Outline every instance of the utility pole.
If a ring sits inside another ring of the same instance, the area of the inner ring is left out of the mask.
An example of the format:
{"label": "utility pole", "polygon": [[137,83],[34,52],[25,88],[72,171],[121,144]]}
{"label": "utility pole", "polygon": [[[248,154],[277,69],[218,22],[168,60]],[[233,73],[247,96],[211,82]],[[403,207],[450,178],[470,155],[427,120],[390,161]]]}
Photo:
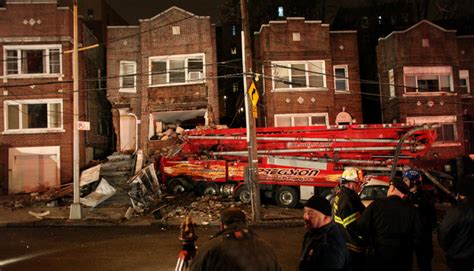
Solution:
{"label": "utility pole", "polygon": [[261,222],[261,217],[260,212],[261,208],[259,184],[258,179],[258,161],[256,135],[256,123],[253,115],[251,106],[252,106],[251,98],[247,90],[248,86],[253,82],[252,77],[253,67],[250,40],[250,32],[247,3],[248,0],[240,0],[241,6],[242,30],[241,34],[242,40],[242,52],[244,89],[247,137],[248,159],[248,174],[246,174],[246,184],[249,189],[251,195],[252,219],[255,222]]}
{"label": "utility pole", "polygon": [[80,203],[79,169],[79,132],[78,128],[79,114],[79,74],[78,51],[78,11],[77,0],[73,0],[73,63],[72,61],[73,69],[73,202],[70,207],[70,219],[82,219],[82,209]]}

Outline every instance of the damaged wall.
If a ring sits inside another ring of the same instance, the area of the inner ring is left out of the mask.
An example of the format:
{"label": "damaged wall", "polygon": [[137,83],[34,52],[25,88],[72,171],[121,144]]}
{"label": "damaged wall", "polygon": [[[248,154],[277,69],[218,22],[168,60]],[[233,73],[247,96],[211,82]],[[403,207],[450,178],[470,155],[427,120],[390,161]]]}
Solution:
{"label": "damaged wall", "polygon": [[[140,20],[139,26],[121,27],[109,27],[108,37],[110,44],[107,57],[109,78],[107,83],[108,97],[114,108],[127,108],[136,115],[139,121],[139,148],[144,149],[146,154],[151,135],[155,134],[156,125],[152,124],[161,120],[151,119],[160,112],[196,110],[211,108],[216,122],[219,118],[218,102],[215,27],[207,16],[198,16],[176,7],[171,8],[149,19]],[[128,89],[123,88],[124,69],[135,69],[135,79],[128,75]],[[165,124],[162,129],[167,129]]]}

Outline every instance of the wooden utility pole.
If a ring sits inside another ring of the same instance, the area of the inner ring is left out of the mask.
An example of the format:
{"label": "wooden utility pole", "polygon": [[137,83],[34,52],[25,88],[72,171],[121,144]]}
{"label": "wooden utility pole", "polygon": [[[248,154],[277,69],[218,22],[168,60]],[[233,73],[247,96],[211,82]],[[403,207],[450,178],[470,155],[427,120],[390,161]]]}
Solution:
{"label": "wooden utility pole", "polygon": [[253,67],[250,40],[250,31],[248,15],[247,0],[240,0],[241,6],[242,30],[241,34],[242,38],[242,49],[244,89],[247,136],[248,158],[248,173],[245,181],[251,195],[252,215],[252,220],[255,222],[261,222],[261,217],[260,212],[261,208],[260,199],[260,192],[258,178],[258,162],[256,136],[256,122],[253,115],[251,98],[247,90],[253,81]]}
{"label": "wooden utility pole", "polygon": [[78,52],[78,11],[77,0],[73,0],[73,63],[72,61],[73,69],[73,140],[73,202],[70,207],[70,219],[82,219],[82,210],[80,202],[79,170],[79,132],[78,128],[79,114],[79,75]]}

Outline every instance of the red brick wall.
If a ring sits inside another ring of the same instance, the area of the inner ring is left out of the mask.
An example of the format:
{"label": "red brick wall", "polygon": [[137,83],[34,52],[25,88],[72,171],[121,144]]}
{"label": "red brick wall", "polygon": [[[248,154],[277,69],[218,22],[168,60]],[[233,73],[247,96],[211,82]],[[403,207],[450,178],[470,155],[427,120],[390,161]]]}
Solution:
{"label": "red brick wall", "polygon": [[[129,104],[133,111],[141,121],[140,136],[140,148],[147,149],[149,114],[153,111],[189,110],[211,106],[213,110],[215,119],[218,123],[219,117],[217,78],[217,54],[215,36],[215,26],[211,24],[209,17],[194,16],[180,9],[171,9],[150,19],[142,20],[138,28],[109,28],[108,37],[109,41],[133,34],[138,34],[126,40],[128,44],[124,45],[122,40],[110,45],[107,58],[109,74],[113,77],[108,81],[108,97],[112,104]],[[148,88],[149,79],[149,57],[158,56],[166,56],[184,54],[194,54],[196,53],[204,53],[205,60],[206,80],[205,84],[200,84],[166,87],[167,86]],[[131,94],[118,93],[119,79],[112,76],[119,74],[119,60],[137,60],[138,86],[137,93]],[[180,35],[172,35],[172,26],[180,26]]]}
{"label": "red brick wall", "polygon": [[[405,94],[403,67],[409,66],[413,67],[434,66],[451,66],[453,73],[453,83],[455,92],[459,83],[459,70],[458,45],[455,31],[445,30],[426,21],[424,21],[404,31],[395,32],[380,40],[377,49],[377,62],[379,73],[383,115],[385,123],[394,121],[405,122],[407,117],[426,116],[457,116],[457,133],[460,146],[448,147],[434,147],[424,159],[452,159],[464,154],[464,142],[463,107],[460,97],[457,93],[417,94],[419,95]],[[395,98],[390,98],[388,73],[391,68],[394,72],[395,88]],[[429,47],[422,47],[422,39],[429,39]]]}
{"label": "red brick wall", "polygon": [[[274,114],[319,113],[329,113],[329,124],[334,124],[336,115],[345,108],[358,122],[362,121],[358,60],[357,36],[355,32],[329,32],[329,26],[318,22],[294,18],[286,21],[272,22],[267,26],[262,27],[260,32],[255,34],[256,68],[260,70],[263,64],[266,79],[260,85],[261,92],[265,91],[264,99],[264,114],[267,119],[267,126],[274,126]],[[270,61],[297,61],[300,60],[325,60],[327,90],[321,90],[315,91],[311,90],[280,92],[272,92],[272,76]],[[347,65],[350,79],[350,93],[341,93],[335,94],[334,87],[333,68],[335,64]],[[293,41],[293,32],[300,33],[301,41]]]}
{"label": "red brick wall", "polygon": [[[7,83],[0,79],[0,131],[3,132],[5,128],[4,117],[4,101],[9,100],[38,99],[63,99],[63,126],[64,132],[54,133],[8,134],[0,134],[0,142],[4,145],[1,149],[0,157],[5,157],[3,173],[8,171],[8,149],[18,147],[60,146],[60,167],[61,183],[66,183],[72,181],[73,168],[72,163],[72,123],[73,119],[72,108],[72,54],[62,54],[62,67],[64,76],[61,80],[56,77],[20,79],[8,78]],[[56,4],[7,4],[5,9],[0,10],[0,59],[4,59],[3,52],[3,45],[61,44],[63,52],[72,49],[72,10],[65,8],[57,8]],[[81,165],[85,164],[85,149],[84,132],[80,132],[81,140],[80,144],[81,160]],[[80,112],[84,112],[85,108],[84,98],[86,91],[80,91]],[[3,191],[7,192],[8,178],[6,172],[3,179]],[[84,74],[80,74],[80,89],[85,90]],[[35,25],[24,24],[23,20],[35,19]],[[3,77],[4,66],[5,62],[0,62],[0,73]],[[84,63],[80,60],[80,71],[85,69]],[[22,41],[11,41],[7,38],[25,39]],[[60,37],[67,37],[68,41],[60,41]],[[79,119],[83,120],[85,116],[82,114]]]}

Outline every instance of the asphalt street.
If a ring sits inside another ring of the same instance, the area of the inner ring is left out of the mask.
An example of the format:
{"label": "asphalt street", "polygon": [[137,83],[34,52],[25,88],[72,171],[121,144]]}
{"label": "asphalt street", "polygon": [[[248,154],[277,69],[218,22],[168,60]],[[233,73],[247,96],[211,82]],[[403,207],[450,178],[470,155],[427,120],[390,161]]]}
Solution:
{"label": "asphalt street", "polygon": [[[180,246],[178,239],[179,229],[175,227],[165,229],[157,226],[127,227],[117,227],[104,226],[100,227],[0,227],[0,271],[46,270],[50,271],[59,270],[134,270],[138,271],[157,270],[174,270]],[[272,245],[284,270],[296,270],[304,229],[300,227],[269,227],[265,228],[257,228],[256,232]],[[201,245],[207,241],[210,236],[218,230],[214,227],[198,227],[197,232],[199,238],[196,244]],[[445,270],[444,260],[439,249],[435,247],[434,271]]]}

